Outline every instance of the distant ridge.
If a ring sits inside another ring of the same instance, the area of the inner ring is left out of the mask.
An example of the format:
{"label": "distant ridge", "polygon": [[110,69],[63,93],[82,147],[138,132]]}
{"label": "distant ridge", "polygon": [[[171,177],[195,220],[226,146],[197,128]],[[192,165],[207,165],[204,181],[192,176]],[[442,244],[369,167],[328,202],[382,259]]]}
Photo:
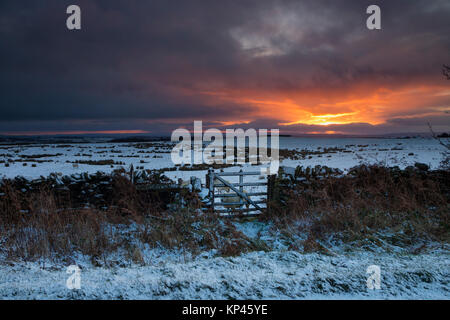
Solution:
{"label": "distant ridge", "polygon": [[385,138],[387,139],[391,138],[400,139],[426,138],[432,137],[431,133],[424,132],[420,133],[398,133],[376,134],[367,135],[359,134],[293,134],[289,136],[295,137],[312,138],[316,137],[317,138],[368,138],[381,139]]}
{"label": "distant ridge", "polygon": [[[111,135],[98,135],[87,134],[83,135],[47,135],[25,136],[0,135],[0,143],[4,145],[7,144],[47,144],[92,143],[124,143],[145,142],[166,141],[170,141],[171,139],[169,135],[162,135],[158,136],[154,135],[134,135],[132,136],[116,135],[112,138]],[[431,138],[432,136],[430,132],[409,132],[405,133],[394,133],[365,135],[357,134],[315,134],[301,133],[297,134],[293,133],[287,133],[279,134],[279,138],[354,138],[370,138],[387,139],[391,138],[400,139],[427,138]],[[438,132],[437,135],[442,138],[448,138],[450,134],[445,132]],[[270,131],[267,136],[270,137]]]}
{"label": "distant ridge", "polygon": [[135,142],[146,142],[165,141],[169,141],[171,140],[170,137],[165,136],[159,137],[151,137],[145,136],[147,137],[138,136],[135,136],[131,137],[115,138],[110,140],[107,142],[114,143],[123,143],[130,142],[128,143]]}

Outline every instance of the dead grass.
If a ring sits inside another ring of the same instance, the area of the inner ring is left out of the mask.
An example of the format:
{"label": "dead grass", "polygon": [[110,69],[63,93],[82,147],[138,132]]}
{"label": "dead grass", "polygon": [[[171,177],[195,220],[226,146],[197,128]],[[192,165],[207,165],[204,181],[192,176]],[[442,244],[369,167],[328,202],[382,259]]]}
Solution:
{"label": "dead grass", "polygon": [[[200,210],[202,205],[198,195],[184,189],[175,195],[156,191],[138,191],[124,170],[113,173],[112,177],[97,176],[76,182],[66,181],[64,185],[56,185],[55,180],[49,179],[36,185],[20,180],[3,180],[0,186],[0,261],[50,259],[54,261],[65,261],[77,253],[88,255],[96,265],[108,265],[108,258],[115,252],[125,252],[124,259],[137,264],[145,263],[143,248],[147,247],[154,248],[159,247],[188,251],[195,255],[204,250],[215,249],[223,256],[233,256],[251,250],[270,250],[264,242],[249,238],[236,229],[230,219],[221,219],[213,213]],[[410,168],[406,170],[392,169],[381,166],[361,166],[351,170],[349,174],[342,176],[336,172],[319,170],[296,170],[297,182],[278,179],[274,189],[280,191],[269,206],[271,210],[261,218],[274,222],[276,228],[292,240],[291,249],[328,253],[321,243],[331,237],[350,243],[363,245],[365,241],[377,242],[379,232],[393,235],[387,241],[401,245],[414,243],[416,239],[428,239],[449,242],[450,171],[427,171]],[[147,174],[145,180],[151,184],[167,182],[161,173]],[[94,202],[96,194],[87,194],[90,189],[103,193],[103,198],[98,203]],[[296,240],[300,234],[307,234],[307,239],[300,244]]]}
{"label": "dead grass", "polygon": [[147,244],[151,247],[162,247],[170,249],[179,249],[196,254],[203,250],[216,249],[225,255],[238,254],[253,247],[231,223],[219,219],[215,214],[200,211],[201,204],[196,194],[184,190],[171,204],[170,208],[161,209],[168,206],[153,192],[139,192],[126,176],[118,173],[113,176],[107,206],[102,210],[94,206],[82,208],[73,205],[80,200],[75,201],[67,194],[61,194],[52,186],[51,182],[41,184],[38,189],[24,191],[13,181],[5,180],[0,187],[0,256],[9,261],[48,259],[55,261],[65,261],[78,252],[91,257],[94,265],[109,265],[108,258],[114,252],[121,251],[126,253],[124,258],[135,263],[144,264],[142,245]]}
{"label": "dead grass", "polygon": [[382,230],[388,230],[403,234],[413,241],[420,238],[432,239],[438,241],[449,241],[450,195],[450,171],[437,171],[431,172],[409,169],[404,171],[380,166],[362,166],[352,169],[346,176],[340,177],[333,176],[323,177],[310,176],[301,183],[291,183],[288,188],[280,180],[278,187],[282,189],[281,195],[271,206],[271,212],[268,216],[279,228],[293,232],[291,226],[294,221],[303,221],[302,227],[294,232],[308,233],[308,238],[303,245],[306,251],[320,249],[315,240],[323,240],[333,236],[345,241],[353,241],[366,238]]}

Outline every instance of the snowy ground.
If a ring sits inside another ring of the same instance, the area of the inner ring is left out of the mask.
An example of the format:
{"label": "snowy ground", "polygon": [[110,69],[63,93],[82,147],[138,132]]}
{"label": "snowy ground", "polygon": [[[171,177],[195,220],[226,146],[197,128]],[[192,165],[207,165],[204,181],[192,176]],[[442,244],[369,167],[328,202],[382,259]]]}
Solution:
{"label": "snowy ground", "polygon": [[[250,252],[234,257],[222,257],[214,249],[193,257],[188,253],[178,250],[143,248],[144,266],[122,261],[119,252],[110,257],[114,263],[107,267],[95,267],[88,256],[76,255],[64,264],[41,261],[29,263],[7,263],[0,266],[0,298],[5,299],[446,299],[450,299],[450,257],[448,244],[436,243],[427,243],[427,248],[422,254],[413,254],[414,250],[388,245],[382,247],[369,245],[365,250],[354,248],[350,245],[336,245],[329,247],[329,254],[301,253],[287,249],[289,245],[282,236],[271,232],[270,224],[255,221],[235,222],[236,227],[250,238],[263,240],[273,249],[267,252],[261,251]],[[69,276],[67,269],[68,264],[77,264],[81,269],[81,289],[72,291],[65,285]],[[380,266],[380,290],[367,289],[367,268],[372,265]]]}
{"label": "snowy ground", "polygon": [[[35,263],[1,267],[0,278],[0,296],[4,299],[446,299],[450,299],[449,275],[449,257],[438,253],[417,255],[376,254],[365,252],[329,256],[318,254],[301,254],[291,251],[274,251],[270,252],[254,252],[230,258],[201,256],[190,262],[174,261],[148,266],[134,266],[127,268],[100,268],[84,267],[81,272],[81,290],[70,290],[65,286],[68,275],[65,268],[53,268],[47,269]],[[366,285],[367,277],[366,270],[369,265],[379,265],[381,272],[381,288],[377,290],[369,290]]]}
{"label": "snowy ground", "polygon": [[[146,250],[144,254],[145,266],[130,265],[105,268],[94,267],[87,257],[74,258],[73,262],[81,267],[81,289],[73,291],[66,287],[67,274],[65,266],[42,262],[7,264],[0,265],[0,299],[214,299],[450,299],[448,246],[438,248],[419,255],[413,255],[404,250],[396,251],[385,250],[381,252],[335,249],[333,256],[318,254],[304,254],[287,250],[285,246],[277,244],[278,237],[264,239],[272,243],[273,251],[247,253],[237,257],[220,257],[208,251],[193,259],[182,252],[169,252],[165,250]],[[91,143],[66,146],[48,145],[0,146],[0,161],[11,162],[9,168],[0,162],[0,177],[12,178],[19,175],[28,178],[36,178],[56,172],[66,175],[77,173],[102,171],[109,172],[122,166],[127,168],[130,164],[148,169],[172,167],[169,148],[154,148],[140,149],[130,143]],[[337,147],[347,151],[312,156],[302,160],[284,160],[281,165],[294,166],[307,166],[324,165],[345,170],[358,164],[383,162],[389,166],[397,165],[402,168],[420,161],[435,169],[441,160],[443,147],[431,139],[373,139],[313,138],[280,138],[280,148],[318,151],[324,148]],[[366,288],[367,268],[371,265],[379,265],[381,269],[381,289],[373,291]],[[104,166],[81,164],[77,167],[66,161],[85,160],[105,160],[123,161],[123,165]],[[166,172],[169,178],[187,180],[194,174],[204,180],[205,171],[178,171]],[[237,227],[251,238],[257,237],[261,226],[254,223],[243,224]],[[49,156],[35,159],[47,161],[38,163],[25,156],[45,154]],[[26,160],[26,166],[21,162],[14,162],[10,160]],[[225,171],[235,171],[237,168],[226,168]],[[245,165],[244,170],[256,170]]]}
{"label": "snowy ground", "polygon": [[[48,175],[53,172],[59,172],[64,175],[68,175],[85,172],[94,173],[98,171],[110,172],[121,167],[127,168],[132,164],[136,167],[142,167],[146,169],[157,169],[174,167],[170,154],[172,144],[168,142],[161,142],[166,148],[159,146],[142,149],[136,147],[140,143],[87,143],[60,145],[53,144],[37,145],[18,145],[14,146],[0,145],[0,162],[11,162],[8,168],[4,163],[0,163],[0,176],[11,178],[19,175],[28,178],[37,178]],[[332,147],[342,148],[346,150],[334,153],[312,155],[303,160],[284,159],[280,165],[293,166],[301,165],[306,166],[324,165],[344,170],[362,163],[384,163],[389,166],[398,165],[401,169],[416,162],[428,164],[432,168],[436,168],[440,163],[444,149],[439,143],[432,139],[421,138],[409,139],[342,138],[306,138],[280,137],[280,149],[291,149],[317,151]],[[177,171],[168,171],[167,176],[173,179],[181,178],[187,180],[192,174],[204,179],[206,171]],[[104,165],[98,165],[80,164],[74,167],[72,162],[77,160],[113,160],[124,164]],[[32,155],[49,155],[32,160],[24,157]],[[244,164],[243,170],[256,170]],[[235,172],[235,167],[227,169]],[[46,162],[38,163],[37,160]]]}

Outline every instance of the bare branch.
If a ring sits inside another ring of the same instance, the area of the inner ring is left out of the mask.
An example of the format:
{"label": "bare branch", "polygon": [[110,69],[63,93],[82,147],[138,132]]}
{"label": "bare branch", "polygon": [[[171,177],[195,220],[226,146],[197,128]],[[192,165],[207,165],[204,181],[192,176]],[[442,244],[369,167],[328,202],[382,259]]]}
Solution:
{"label": "bare branch", "polygon": [[438,141],[441,145],[450,150],[450,144],[446,143],[443,142],[436,134],[433,130],[431,125],[428,121],[428,125],[433,138]]}
{"label": "bare branch", "polygon": [[443,71],[442,69],[444,76],[448,79],[446,80],[450,80],[450,66],[448,66],[444,64],[443,67]]}

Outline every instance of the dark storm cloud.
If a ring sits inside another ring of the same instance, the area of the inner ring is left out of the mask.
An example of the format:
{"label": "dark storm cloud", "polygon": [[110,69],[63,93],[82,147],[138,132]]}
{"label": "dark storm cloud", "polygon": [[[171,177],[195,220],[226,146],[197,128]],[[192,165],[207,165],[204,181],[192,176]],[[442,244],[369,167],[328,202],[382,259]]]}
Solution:
{"label": "dark storm cloud", "polygon": [[[278,116],[260,118],[257,106],[235,99],[250,92],[259,92],[263,95],[292,95],[302,92],[352,92],[355,86],[376,87],[402,88],[408,84],[442,83],[439,73],[441,65],[450,59],[449,1],[358,1],[264,1],[136,1],[74,1],[49,0],[45,1],[2,1],[0,5],[0,84],[1,88],[0,111],[1,130],[60,130],[69,127],[84,129],[93,127],[104,129],[119,128],[158,129],[197,119],[208,121],[253,120],[253,124],[269,124],[276,128]],[[369,32],[365,26],[365,8],[374,2],[382,8],[382,32]],[[82,8],[82,31],[68,31],[65,26],[67,5],[75,3]],[[233,99],[216,99],[218,93],[233,92]],[[390,120],[388,125],[406,126],[404,121]],[[164,120],[158,127],[153,123]],[[403,119],[401,113],[394,118]]]}

